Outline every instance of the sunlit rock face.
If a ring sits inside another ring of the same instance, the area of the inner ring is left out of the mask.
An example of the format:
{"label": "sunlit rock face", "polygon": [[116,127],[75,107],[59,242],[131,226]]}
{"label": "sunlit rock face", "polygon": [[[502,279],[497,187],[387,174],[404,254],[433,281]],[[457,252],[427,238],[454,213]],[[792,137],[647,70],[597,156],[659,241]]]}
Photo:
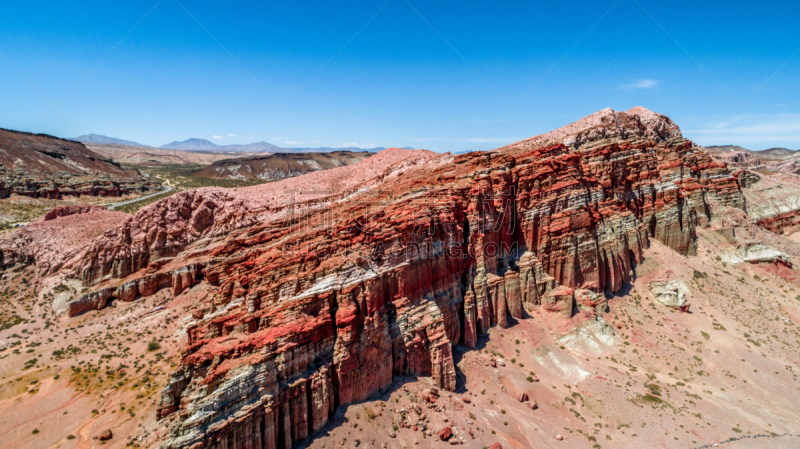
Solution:
{"label": "sunlit rock face", "polygon": [[[87,259],[73,263],[82,278],[128,300],[168,286],[177,292],[201,280],[215,286],[187,324],[188,343],[182,361],[161,397],[159,416],[169,420],[172,432],[163,447],[288,448],[322,428],[338,405],[356,402],[388,389],[398,374],[430,376],[441,389],[454,390],[457,384],[452,348],[459,343],[473,349],[479,335],[494,326],[507,327],[535,308],[566,320],[578,312],[590,317],[607,309],[603,291],[618,291],[629,280],[651,237],[684,254],[694,252],[695,229],[714,218],[714,204],[745,208],[737,178],[701,148],[681,138],[676,126],[665,117],[640,108],[623,113],[605,110],[556,132],[491,152],[439,156],[393,177],[389,168],[373,186],[319,207],[308,207],[291,220],[248,223],[250,215],[244,205],[238,211],[219,194],[206,198],[202,192],[150,207],[155,219],[119,231],[107,253],[97,240],[90,253],[106,256],[98,266]],[[159,236],[166,242],[176,239],[164,263],[156,264]],[[149,243],[151,251],[130,252],[123,236]],[[220,212],[237,225],[208,235],[206,228],[220,229]],[[200,220],[192,204],[205,207],[214,214]],[[98,296],[85,302],[101,306]]]}

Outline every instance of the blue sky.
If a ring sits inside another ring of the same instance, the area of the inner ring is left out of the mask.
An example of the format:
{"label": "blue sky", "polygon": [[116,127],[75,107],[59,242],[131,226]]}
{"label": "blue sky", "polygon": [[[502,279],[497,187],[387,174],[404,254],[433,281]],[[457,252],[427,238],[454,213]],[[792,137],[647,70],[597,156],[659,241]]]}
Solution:
{"label": "blue sky", "polygon": [[681,126],[685,136],[703,144],[738,144],[755,150],[778,146],[800,149],[800,10],[794,2],[608,0],[587,2],[424,2],[417,0],[318,2],[218,2],[194,0],[64,2],[4,0],[0,6],[0,127],[71,137],[79,134],[96,133],[157,145],[196,136],[224,144],[264,141],[287,147],[342,146],[410,146],[438,151],[484,150],[554,129],[605,107],[623,111],[638,104],[669,116]]}

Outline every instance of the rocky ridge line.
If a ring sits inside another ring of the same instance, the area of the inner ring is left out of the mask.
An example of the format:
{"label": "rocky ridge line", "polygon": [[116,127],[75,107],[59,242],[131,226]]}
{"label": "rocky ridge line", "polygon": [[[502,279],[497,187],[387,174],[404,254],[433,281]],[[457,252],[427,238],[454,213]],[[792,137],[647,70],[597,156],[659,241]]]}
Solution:
{"label": "rocky ridge line", "polygon": [[0,198],[7,198],[12,194],[22,195],[37,198],[59,199],[65,196],[76,196],[83,195],[116,197],[127,194],[161,190],[160,184],[123,170],[115,163],[86,148],[82,143],[61,139],[51,136],[0,129]]}
{"label": "rocky ridge line", "polygon": [[[737,178],[701,148],[681,138],[679,130],[664,117],[637,107],[625,113],[604,110],[585,121],[589,127],[556,134],[563,142],[538,147],[536,138],[489,153],[473,153],[412,168],[401,176],[384,175],[377,187],[305,210],[297,222],[262,221],[217,233],[204,231],[165,252],[122,253],[107,235],[95,241],[86,258],[115,252],[101,271],[79,271],[87,283],[101,282],[92,294],[113,289],[102,284],[140,269],[132,295],[116,283],[113,292],[131,300],[170,285],[176,293],[200,279],[216,287],[188,325],[189,343],[182,362],[162,395],[159,415],[172,421],[172,434],[162,447],[288,447],[324,427],[337,405],[352,403],[387,389],[396,374],[429,375],[438,386],[452,391],[457,384],[451,349],[457,344],[474,347],[477,336],[493,326],[507,327],[537,307],[556,319],[574,323],[593,322],[602,327],[607,306],[602,291],[618,291],[630,277],[651,237],[686,255],[694,250],[695,228],[715,219],[716,206],[746,208]],[[155,222],[123,237],[121,241],[161,242],[161,248],[172,233]],[[174,228],[175,235],[192,232],[192,207],[183,215],[180,201],[151,207],[188,221]],[[237,218],[244,224],[251,212],[239,206]],[[193,201],[206,201],[205,193],[197,191]]]}

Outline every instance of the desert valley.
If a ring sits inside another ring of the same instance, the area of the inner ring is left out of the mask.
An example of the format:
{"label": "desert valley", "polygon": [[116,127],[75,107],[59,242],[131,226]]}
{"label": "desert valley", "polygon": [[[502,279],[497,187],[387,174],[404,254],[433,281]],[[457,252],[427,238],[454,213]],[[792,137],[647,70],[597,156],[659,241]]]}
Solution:
{"label": "desert valley", "polygon": [[553,131],[491,150],[454,154],[400,148],[306,152],[149,148],[132,143],[85,143],[39,134],[0,130],[0,217],[4,223],[0,241],[0,447],[217,449],[364,448],[470,448],[797,447],[800,443],[800,166],[794,152],[756,152],[729,146],[704,148],[687,139],[672,119],[639,106],[626,111],[602,110]]}

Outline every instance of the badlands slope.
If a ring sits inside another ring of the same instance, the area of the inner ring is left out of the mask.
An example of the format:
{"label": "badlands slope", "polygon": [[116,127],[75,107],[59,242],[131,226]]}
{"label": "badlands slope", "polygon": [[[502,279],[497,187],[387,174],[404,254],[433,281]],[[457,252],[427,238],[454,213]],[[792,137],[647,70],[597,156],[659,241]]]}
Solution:
{"label": "badlands slope", "polygon": [[81,143],[42,134],[36,134],[0,129],[0,198],[7,198],[13,194],[37,198],[59,199],[65,196],[108,196],[115,197],[131,193],[141,193],[158,190],[161,186],[138,175],[126,171],[100,155],[88,149]]}
{"label": "badlands slope", "polygon": [[369,152],[334,151],[322,153],[282,153],[278,154],[254,156],[232,159],[220,160],[196,172],[195,176],[223,179],[250,179],[255,178],[269,180],[276,180],[305,174],[311,172],[351,165],[373,155]]}
{"label": "badlands slope", "polygon": [[[392,148],[351,166],[241,189],[204,188],[180,193],[145,208],[132,217],[85,209],[37,223],[42,231],[17,231],[0,242],[3,253],[0,394],[0,447],[214,447],[218,448],[359,447],[660,447],[791,447],[798,444],[798,321],[800,317],[800,239],[796,238],[794,190],[776,194],[794,175],[732,169],[686,139],[669,119],[641,107],[622,112],[606,109],[559,130],[490,152],[455,156]],[[59,238],[45,227],[64,231],[65,253],[52,250]],[[77,232],[83,220],[96,225],[90,232]]]}

